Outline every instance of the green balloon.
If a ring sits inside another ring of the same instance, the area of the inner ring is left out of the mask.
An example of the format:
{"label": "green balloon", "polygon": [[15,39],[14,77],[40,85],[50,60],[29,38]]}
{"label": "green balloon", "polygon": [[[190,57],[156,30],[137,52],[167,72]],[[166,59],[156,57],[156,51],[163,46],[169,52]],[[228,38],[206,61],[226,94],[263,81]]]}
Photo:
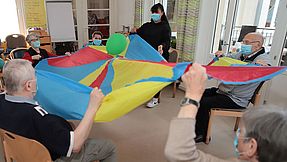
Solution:
{"label": "green balloon", "polygon": [[3,59],[0,58],[0,71],[2,69],[5,63],[3,60]]}
{"label": "green balloon", "polygon": [[112,34],[109,38],[106,45],[106,49],[109,54],[114,55],[118,55],[123,52],[126,48],[127,44],[127,40],[125,36],[123,34],[115,33],[116,34]]}

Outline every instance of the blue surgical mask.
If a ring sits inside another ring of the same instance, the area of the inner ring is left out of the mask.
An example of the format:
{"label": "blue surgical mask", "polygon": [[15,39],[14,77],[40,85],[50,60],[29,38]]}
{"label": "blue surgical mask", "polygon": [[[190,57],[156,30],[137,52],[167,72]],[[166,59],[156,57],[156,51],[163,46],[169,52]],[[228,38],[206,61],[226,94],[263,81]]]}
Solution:
{"label": "blue surgical mask", "polygon": [[155,22],[159,22],[161,19],[161,15],[156,13],[154,13],[151,15],[151,19]]}
{"label": "blue surgical mask", "polygon": [[239,133],[237,133],[241,131],[240,130],[239,128],[236,133],[236,136],[235,136],[233,144],[234,148],[235,156],[238,157],[240,156],[240,154],[237,147],[238,147],[238,137]]}
{"label": "blue surgical mask", "polygon": [[[236,136],[235,136],[233,144],[234,148],[235,156],[238,158],[244,154],[246,152],[239,152],[238,147],[238,141],[240,133],[240,129],[239,127],[236,133]],[[240,137],[244,139],[250,139],[247,137]]]}
{"label": "blue surgical mask", "polygon": [[248,45],[242,44],[241,47],[241,52],[240,50],[241,54],[246,55],[248,55],[252,53],[252,45]]}
{"label": "blue surgical mask", "polygon": [[94,45],[99,46],[102,44],[102,40],[97,39],[96,38],[93,42]]}
{"label": "blue surgical mask", "polygon": [[32,43],[31,45],[33,46],[31,47],[38,48],[40,47],[40,41],[38,40],[33,42]]}

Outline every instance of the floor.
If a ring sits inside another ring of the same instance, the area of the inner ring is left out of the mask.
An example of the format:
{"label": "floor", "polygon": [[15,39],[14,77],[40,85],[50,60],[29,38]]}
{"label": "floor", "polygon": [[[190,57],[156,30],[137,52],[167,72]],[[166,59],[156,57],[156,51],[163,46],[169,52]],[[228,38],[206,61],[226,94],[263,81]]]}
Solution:
{"label": "floor", "polygon": [[[170,120],[177,115],[179,108],[179,103],[184,94],[181,90],[177,92],[176,98],[171,98],[172,92],[171,87],[167,87],[163,92],[161,102],[159,106],[153,109],[146,109],[145,106],[141,106],[132,112],[121,118],[109,123],[105,123],[95,124],[90,137],[97,138],[107,138],[112,140],[118,146],[119,162],[166,162],[163,153],[169,127]],[[233,156],[233,139],[234,135],[233,129],[234,119],[230,118],[215,118],[212,136],[212,140],[209,145],[199,144],[197,148],[210,153],[225,158]]]}
{"label": "floor", "polygon": [[270,85],[270,89],[266,95],[267,104],[274,104],[279,106],[286,107],[287,103],[287,89],[286,85],[287,81],[287,72],[284,72],[284,73],[277,76],[270,81],[269,80],[271,87]]}
{"label": "floor", "polygon": [[[163,91],[160,105],[153,109],[146,109],[145,106],[141,106],[123,117],[108,123],[96,123],[93,128],[90,137],[93,138],[103,138],[110,139],[117,145],[118,151],[118,162],[166,162],[163,153],[169,127],[170,120],[177,115],[179,108],[179,102],[184,95],[183,91],[177,91],[176,98],[171,98],[172,94],[172,90],[171,87],[166,87]],[[225,158],[233,156],[233,142],[234,134],[233,129],[234,119],[218,117],[214,120],[212,136],[212,140],[209,145],[199,144],[198,148],[206,152]],[[0,160],[2,162],[3,158],[1,153]],[[1,147],[0,150],[2,152]]]}

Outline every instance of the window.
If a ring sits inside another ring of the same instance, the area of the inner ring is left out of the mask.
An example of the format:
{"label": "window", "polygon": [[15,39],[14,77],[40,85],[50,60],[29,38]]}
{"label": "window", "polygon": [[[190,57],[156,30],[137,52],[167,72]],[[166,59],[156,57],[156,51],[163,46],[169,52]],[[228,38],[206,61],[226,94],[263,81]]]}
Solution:
{"label": "window", "polygon": [[100,31],[103,35],[103,43],[104,45],[106,41],[110,34],[110,12],[111,14],[110,7],[110,0],[72,0],[73,13],[74,17],[74,21],[76,36],[78,47],[82,47],[82,45],[86,44],[87,41],[91,41],[92,37],[92,33],[95,31]]}
{"label": "window", "polygon": [[166,2],[165,2],[167,7],[166,8],[166,15],[170,24],[171,28],[172,31],[175,32],[176,32],[176,18],[175,20],[176,12],[176,1],[174,0],[166,0]]}
{"label": "window", "polygon": [[[17,13],[16,5],[15,0],[8,0],[6,1],[1,3],[0,8],[1,21],[0,30],[0,37],[1,41],[5,40],[6,36],[12,34],[16,34],[20,33],[18,20]],[[8,16],[2,16],[4,15],[10,15]]]}
{"label": "window", "polygon": [[97,0],[99,1],[92,0],[88,0],[87,2],[88,22],[88,26],[89,40],[93,39],[92,38],[92,33],[95,31],[99,31],[103,34],[103,38],[106,39],[109,37],[110,31],[110,23],[109,19],[110,13],[109,4],[109,0]]}

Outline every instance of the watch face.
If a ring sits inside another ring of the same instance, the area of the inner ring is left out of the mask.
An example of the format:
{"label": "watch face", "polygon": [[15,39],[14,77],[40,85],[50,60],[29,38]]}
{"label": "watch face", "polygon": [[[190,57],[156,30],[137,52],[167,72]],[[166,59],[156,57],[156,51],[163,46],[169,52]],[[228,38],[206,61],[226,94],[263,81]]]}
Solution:
{"label": "watch face", "polygon": [[184,98],[181,102],[181,104],[186,104],[188,99],[186,98]]}
{"label": "watch face", "polygon": [[184,98],[181,102],[181,106],[186,105],[192,104],[196,106],[197,107],[199,107],[199,102],[196,101],[192,99],[186,98]]}

